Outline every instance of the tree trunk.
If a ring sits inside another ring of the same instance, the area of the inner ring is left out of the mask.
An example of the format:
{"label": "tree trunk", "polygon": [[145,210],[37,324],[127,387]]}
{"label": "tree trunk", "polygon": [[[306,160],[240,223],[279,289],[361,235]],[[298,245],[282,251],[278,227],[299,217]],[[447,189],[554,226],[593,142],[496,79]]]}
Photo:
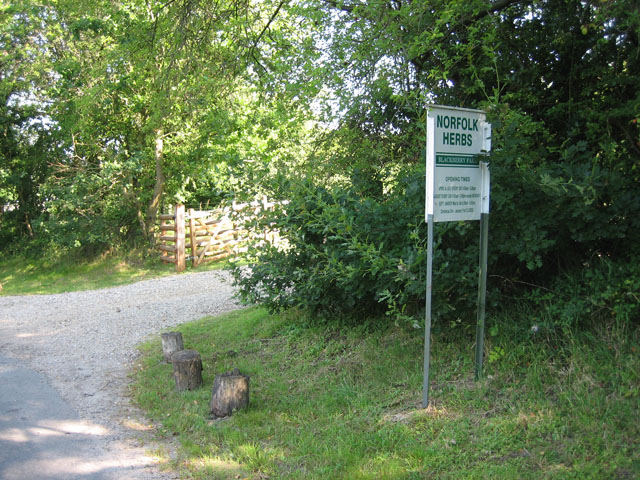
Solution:
{"label": "tree trunk", "polygon": [[155,147],[155,153],[154,157],[155,161],[155,184],[152,199],[148,208],[146,218],[147,222],[147,230],[145,233],[148,238],[151,239],[153,231],[153,227],[156,221],[158,211],[161,201],[165,183],[165,178],[163,170],[164,136],[164,132],[161,128],[156,130]]}
{"label": "tree trunk", "polygon": [[[126,199],[135,207],[137,220],[140,227],[140,231],[145,239],[149,238],[147,226],[142,204],[133,192],[133,186],[131,190],[125,185],[123,188],[123,194]],[[135,185],[135,180],[131,175],[128,180],[133,185]],[[155,243],[151,246],[155,246]]]}

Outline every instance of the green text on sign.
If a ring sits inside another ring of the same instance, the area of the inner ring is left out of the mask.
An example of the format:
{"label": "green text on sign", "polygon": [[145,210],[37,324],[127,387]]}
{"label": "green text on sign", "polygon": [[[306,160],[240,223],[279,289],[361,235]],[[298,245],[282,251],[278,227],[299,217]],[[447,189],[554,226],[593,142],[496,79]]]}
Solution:
{"label": "green text on sign", "polygon": [[479,168],[480,159],[476,156],[451,155],[447,154],[436,154],[436,166],[449,166],[456,167],[454,166],[469,167],[475,167]]}

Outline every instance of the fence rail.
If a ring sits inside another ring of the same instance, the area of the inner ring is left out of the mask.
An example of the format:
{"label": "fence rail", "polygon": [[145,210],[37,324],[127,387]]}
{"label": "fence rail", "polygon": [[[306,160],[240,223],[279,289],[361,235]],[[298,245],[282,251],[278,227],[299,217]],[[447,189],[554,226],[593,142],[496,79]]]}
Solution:
{"label": "fence rail", "polygon": [[175,205],[173,212],[157,215],[160,223],[156,240],[156,248],[161,252],[160,261],[175,264],[176,271],[185,271],[187,261],[191,261],[194,268],[204,263],[221,259],[236,254],[245,249],[248,241],[258,236],[271,243],[276,243],[279,238],[276,231],[258,232],[247,230],[244,226],[244,220],[253,215],[257,215],[261,210],[273,209],[277,203],[264,201],[247,204],[234,204],[230,207],[213,210],[205,210],[185,209],[184,205]]}

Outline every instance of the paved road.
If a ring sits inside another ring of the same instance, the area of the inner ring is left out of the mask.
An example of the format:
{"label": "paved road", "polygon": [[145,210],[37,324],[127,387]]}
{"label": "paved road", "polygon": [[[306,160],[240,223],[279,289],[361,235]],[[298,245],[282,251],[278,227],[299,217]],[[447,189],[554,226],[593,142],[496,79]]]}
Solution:
{"label": "paved road", "polygon": [[163,480],[176,478],[175,474],[159,469],[158,460],[148,453],[149,449],[171,446],[149,444],[154,428],[130,402],[127,393],[129,381],[127,375],[136,360],[136,344],[185,322],[237,308],[227,273],[219,272],[199,272],[144,281],[130,285],[101,290],[61,294],[17,297],[0,296],[0,480]]}
{"label": "paved road", "polygon": [[101,437],[109,434],[104,427],[80,419],[75,410],[64,401],[43,375],[21,365],[19,361],[0,356],[0,476],[2,480],[58,479],[63,480],[88,479],[97,480],[136,478],[143,472],[135,470],[147,468],[153,462],[151,458],[131,464],[131,458],[122,458],[105,449]]}

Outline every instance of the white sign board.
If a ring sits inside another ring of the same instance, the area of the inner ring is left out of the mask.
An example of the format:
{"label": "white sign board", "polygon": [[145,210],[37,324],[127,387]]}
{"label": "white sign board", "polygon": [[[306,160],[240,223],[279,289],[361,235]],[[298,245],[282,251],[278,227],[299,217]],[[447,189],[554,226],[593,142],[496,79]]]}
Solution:
{"label": "white sign board", "polygon": [[489,190],[490,184],[488,164],[481,159],[491,150],[491,125],[486,123],[484,111],[431,105],[427,109],[427,135],[426,216],[433,215],[433,222],[479,220],[482,213],[489,213]]}
{"label": "white sign board", "polygon": [[491,149],[491,125],[486,123],[484,111],[430,105],[427,110],[426,191],[427,251],[426,284],[425,345],[423,395],[423,409],[429,405],[429,368],[430,358],[433,228],[434,222],[480,220],[480,274],[478,302],[478,323],[476,331],[476,380],[481,373],[484,344],[488,231],[489,198],[490,183],[488,163],[483,160]]}

